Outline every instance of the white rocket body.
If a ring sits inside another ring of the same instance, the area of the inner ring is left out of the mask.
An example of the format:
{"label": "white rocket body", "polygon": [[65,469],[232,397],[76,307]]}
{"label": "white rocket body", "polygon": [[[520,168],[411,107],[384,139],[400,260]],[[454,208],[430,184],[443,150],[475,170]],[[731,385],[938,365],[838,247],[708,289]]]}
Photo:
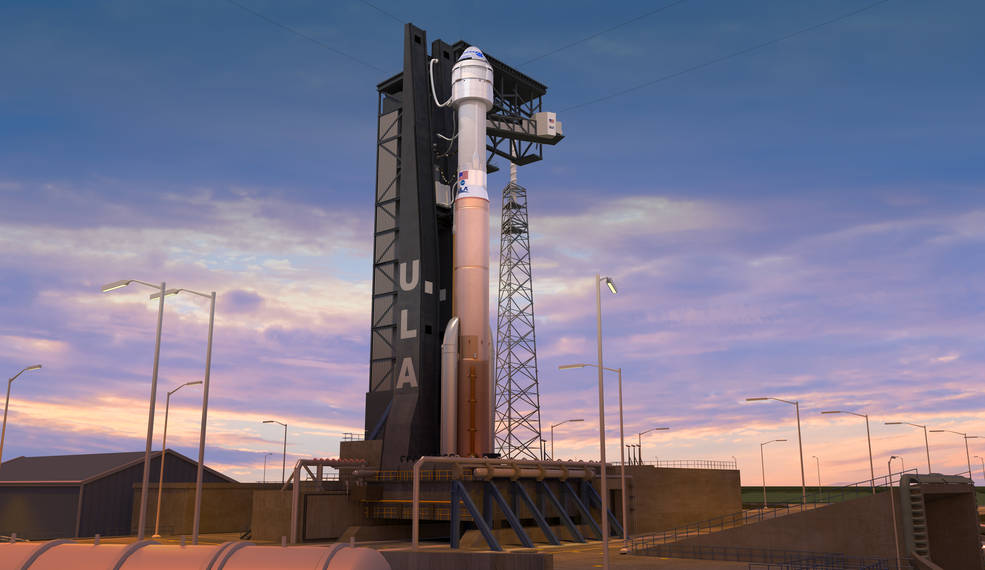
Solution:
{"label": "white rocket body", "polygon": [[[489,204],[486,179],[486,114],[493,105],[493,69],[479,49],[468,47],[453,68],[451,105],[456,109],[458,121],[458,176],[454,206],[453,251],[453,318],[446,330],[442,353],[442,392],[441,453],[478,457],[493,452],[494,382],[492,375],[492,344],[489,316]],[[454,367],[447,365],[457,351],[457,361]]]}

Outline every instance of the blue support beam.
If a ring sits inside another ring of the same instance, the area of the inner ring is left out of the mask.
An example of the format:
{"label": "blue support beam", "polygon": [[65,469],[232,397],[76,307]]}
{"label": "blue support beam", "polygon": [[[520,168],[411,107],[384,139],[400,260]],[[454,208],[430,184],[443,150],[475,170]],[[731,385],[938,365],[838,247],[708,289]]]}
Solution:
{"label": "blue support beam", "polygon": [[[581,484],[583,493],[587,496],[589,505],[597,505],[601,512],[602,504],[601,497],[591,484],[588,481],[582,480]],[[621,536],[623,532],[622,526],[610,509],[607,514],[609,518],[610,523],[615,531],[617,536]]]}
{"label": "blue support beam", "polygon": [[598,537],[602,540],[603,534],[598,524],[592,516],[590,508],[582,502],[577,493],[573,490],[568,482],[565,480],[560,482],[560,487],[563,495],[565,495],[573,501],[578,510]]}
{"label": "blue support beam", "polygon": [[469,496],[467,491],[460,481],[456,480],[452,482],[451,497],[452,518],[451,537],[451,548],[459,548],[460,533],[459,518],[457,514],[459,507],[459,503],[463,503],[472,517],[474,522],[486,541],[491,550],[498,551],[503,550],[493,534],[489,525],[487,525],[482,513],[478,509]]}
{"label": "blue support beam", "polygon": [[[537,481],[537,487],[542,498],[546,498],[559,514],[560,518],[576,541],[583,543],[587,541],[578,529],[559,500],[550,489],[546,483],[542,481]],[[546,512],[546,508],[542,511]]]}
{"label": "blue support beam", "polygon": [[484,485],[483,488],[483,516],[486,523],[491,529],[493,525],[493,500],[488,487]]}
{"label": "blue support beam", "polygon": [[[491,497],[499,507],[522,544],[528,548],[534,548],[533,543],[523,528],[515,512],[509,506],[505,499],[492,481],[485,481],[485,487],[487,491],[487,496]],[[492,513],[490,508],[490,518]]]}
{"label": "blue support beam", "polygon": [[519,504],[522,500],[523,504],[530,510],[536,522],[549,542],[554,545],[559,545],[560,541],[551,529],[541,511],[537,509],[533,501],[520,481],[512,481],[511,484],[514,506],[514,512],[519,513]]}

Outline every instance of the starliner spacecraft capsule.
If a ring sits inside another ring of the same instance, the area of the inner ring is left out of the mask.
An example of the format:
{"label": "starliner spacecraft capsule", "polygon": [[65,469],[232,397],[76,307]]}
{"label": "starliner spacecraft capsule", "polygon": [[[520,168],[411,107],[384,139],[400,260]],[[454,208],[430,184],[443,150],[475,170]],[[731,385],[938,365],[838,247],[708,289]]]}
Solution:
{"label": "starliner spacecraft capsule", "polygon": [[458,177],[455,190],[453,242],[453,317],[446,328],[442,350],[441,453],[464,456],[481,456],[493,452],[494,436],[494,384],[491,330],[489,323],[489,203],[486,178],[486,115],[493,104],[493,69],[480,49],[472,46],[464,51],[452,70],[452,92],[450,103],[457,112]]}

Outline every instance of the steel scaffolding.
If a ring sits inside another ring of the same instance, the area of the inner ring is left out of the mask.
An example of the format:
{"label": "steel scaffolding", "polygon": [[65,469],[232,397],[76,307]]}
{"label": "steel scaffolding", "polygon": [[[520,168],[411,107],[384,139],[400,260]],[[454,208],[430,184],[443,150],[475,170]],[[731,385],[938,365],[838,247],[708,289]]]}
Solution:
{"label": "steel scaffolding", "polygon": [[503,190],[497,329],[495,434],[497,451],[504,457],[515,459],[547,459],[542,443],[534,318],[533,294],[526,189],[516,183],[516,165],[511,165],[510,183]]}

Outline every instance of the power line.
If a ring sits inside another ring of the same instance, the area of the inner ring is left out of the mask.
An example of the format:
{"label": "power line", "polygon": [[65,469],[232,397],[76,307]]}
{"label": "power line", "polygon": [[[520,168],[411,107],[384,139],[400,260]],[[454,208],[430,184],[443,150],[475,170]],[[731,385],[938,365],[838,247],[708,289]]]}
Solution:
{"label": "power line", "polygon": [[240,3],[235,0],[226,0],[226,2],[239,8],[274,26],[278,27],[286,31],[320,46],[336,54],[374,70],[386,73],[383,69],[357,58],[334,47],[318,39],[308,35],[296,29],[275,20]]}
{"label": "power line", "polygon": [[642,19],[688,1],[689,0],[678,0],[646,13],[640,15],[580,39],[550,51],[519,64],[520,66],[524,66],[574,46]]}
{"label": "power line", "polygon": [[361,0],[361,2],[383,14],[401,24],[406,23],[402,19],[387,11],[372,3],[365,0]]}
{"label": "power line", "polygon": [[846,19],[871,9],[890,0],[879,0],[861,8],[767,41],[702,63],[697,64],[676,72],[594,99],[562,109],[560,112],[566,112],[598,103],[659,83],[717,64],[784,41],[791,38],[816,30],[820,28]]}

